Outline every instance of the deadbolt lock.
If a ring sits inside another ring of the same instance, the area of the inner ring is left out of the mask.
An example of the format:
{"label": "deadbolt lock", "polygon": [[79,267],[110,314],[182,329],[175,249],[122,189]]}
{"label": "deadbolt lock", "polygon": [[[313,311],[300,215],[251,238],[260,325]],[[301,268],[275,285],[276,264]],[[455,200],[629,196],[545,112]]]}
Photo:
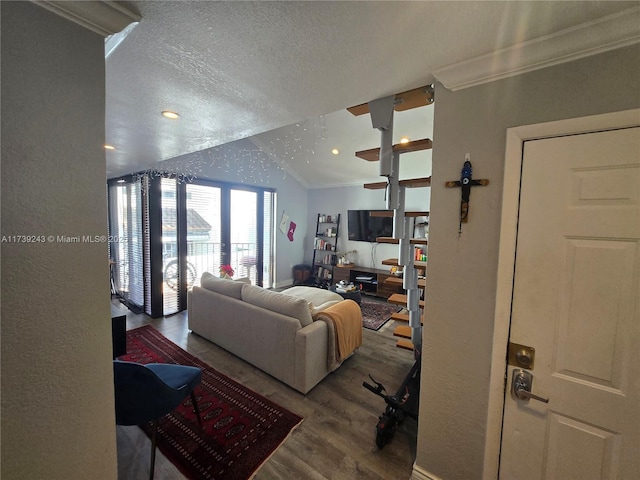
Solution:
{"label": "deadbolt lock", "polygon": [[515,343],[509,342],[508,347],[508,364],[513,366],[530,370],[534,370],[535,348]]}

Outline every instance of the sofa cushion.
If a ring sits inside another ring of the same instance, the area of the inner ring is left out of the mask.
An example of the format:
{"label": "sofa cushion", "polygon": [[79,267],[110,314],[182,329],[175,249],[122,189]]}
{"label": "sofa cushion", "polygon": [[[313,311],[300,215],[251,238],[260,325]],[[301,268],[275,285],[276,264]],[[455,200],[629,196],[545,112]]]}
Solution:
{"label": "sofa cushion", "polygon": [[[339,300],[331,300],[322,304],[318,306],[313,306],[312,310],[311,311],[312,319],[315,321],[317,318],[317,316],[329,307],[341,302],[343,300],[342,298]],[[312,305],[314,304],[309,304]]]}
{"label": "sofa cushion", "polygon": [[303,327],[312,323],[312,319],[309,307],[309,302],[303,298],[287,295],[283,293],[264,289],[257,286],[246,284],[242,284],[242,300],[259,307],[298,319]]}
{"label": "sofa cushion", "polygon": [[295,286],[282,291],[281,293],[297,297],[303,298],[312,304],[312,309],[327,302],[337,300],[335,301],[340,301],[344,299],[339,294],[327,290],[314,287],[304,286]]}
{"label": "sofa cushion", "polygon": [[201,284],[202,288],[234,298],[241,300],[241,292],[242,288],[245,283],[217,277],[208,272],[203,272],[201,279]]}

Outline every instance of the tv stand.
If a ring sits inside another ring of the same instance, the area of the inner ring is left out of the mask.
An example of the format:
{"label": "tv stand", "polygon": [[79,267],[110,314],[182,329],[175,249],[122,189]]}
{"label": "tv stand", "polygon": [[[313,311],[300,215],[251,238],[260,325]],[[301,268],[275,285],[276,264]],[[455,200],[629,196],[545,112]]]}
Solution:
{"label": "tv stand", "polygon": [[385,280],[392,275],[386,270],[358,266],[354,264],[338,266],[334,269],[334,283],[343,280],[349,281],[360,288],[362,294],[386,298],[395,293],[401,293],[402,289],[398,286],[390,285],[385,284]]}

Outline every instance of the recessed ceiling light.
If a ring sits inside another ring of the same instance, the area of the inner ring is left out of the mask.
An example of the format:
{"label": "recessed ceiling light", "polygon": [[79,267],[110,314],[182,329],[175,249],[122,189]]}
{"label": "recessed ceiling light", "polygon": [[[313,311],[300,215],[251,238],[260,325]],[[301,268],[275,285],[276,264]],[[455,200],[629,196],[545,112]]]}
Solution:
{"label": "recessed ceiling light", "polygon": [[171,119],[179,119],[180,117],[180,115],[179,114],[172,111],[171,111],[166,110],[161,112],[164,117]]}
{"label": "recessed ceiling light", "polygon": [[334,147],[331,151],[332,154],[337,155],[340,153],[339,149],[335,148]]}
{"label": "recessed ceiling light", "polygon": [[107,144],[105,144],[104,147],[105,150],[115,150],[115,147],[111,145]]}
{"label": "recessed ceiling light", "polygon": [[410,141],[409,137],[405,136],[401,138],[400,141],[401,144],[407,143],[411,142]]}
{"label": "recessed ceiling light", "polygon": [[119,179],[118,181],[117,179],[117,183],[124,183],[127,181],[123,179]]}

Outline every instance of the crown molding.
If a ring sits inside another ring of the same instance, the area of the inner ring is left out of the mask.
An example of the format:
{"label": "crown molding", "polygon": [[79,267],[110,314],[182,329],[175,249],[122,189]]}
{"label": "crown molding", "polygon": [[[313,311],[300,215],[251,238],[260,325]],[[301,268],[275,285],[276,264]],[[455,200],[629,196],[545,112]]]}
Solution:
{"label": "crown molding", "polygon": [[448,89],[454,91],[476,86],[528,72],[572,61],[589,56],[638,43],[640,42],[640,7],[635,7],[585,23],[484,55],[438,69],[433,72],[436,79]]}
{"label": "crown molding", "polygon": [[133,22],[139,22],[141,18],[140,14],[129,9],[122,2],[110,1],[37,1],[33,0],[34,3],[54,13],[105,37],[121,31],[128,25]]}

